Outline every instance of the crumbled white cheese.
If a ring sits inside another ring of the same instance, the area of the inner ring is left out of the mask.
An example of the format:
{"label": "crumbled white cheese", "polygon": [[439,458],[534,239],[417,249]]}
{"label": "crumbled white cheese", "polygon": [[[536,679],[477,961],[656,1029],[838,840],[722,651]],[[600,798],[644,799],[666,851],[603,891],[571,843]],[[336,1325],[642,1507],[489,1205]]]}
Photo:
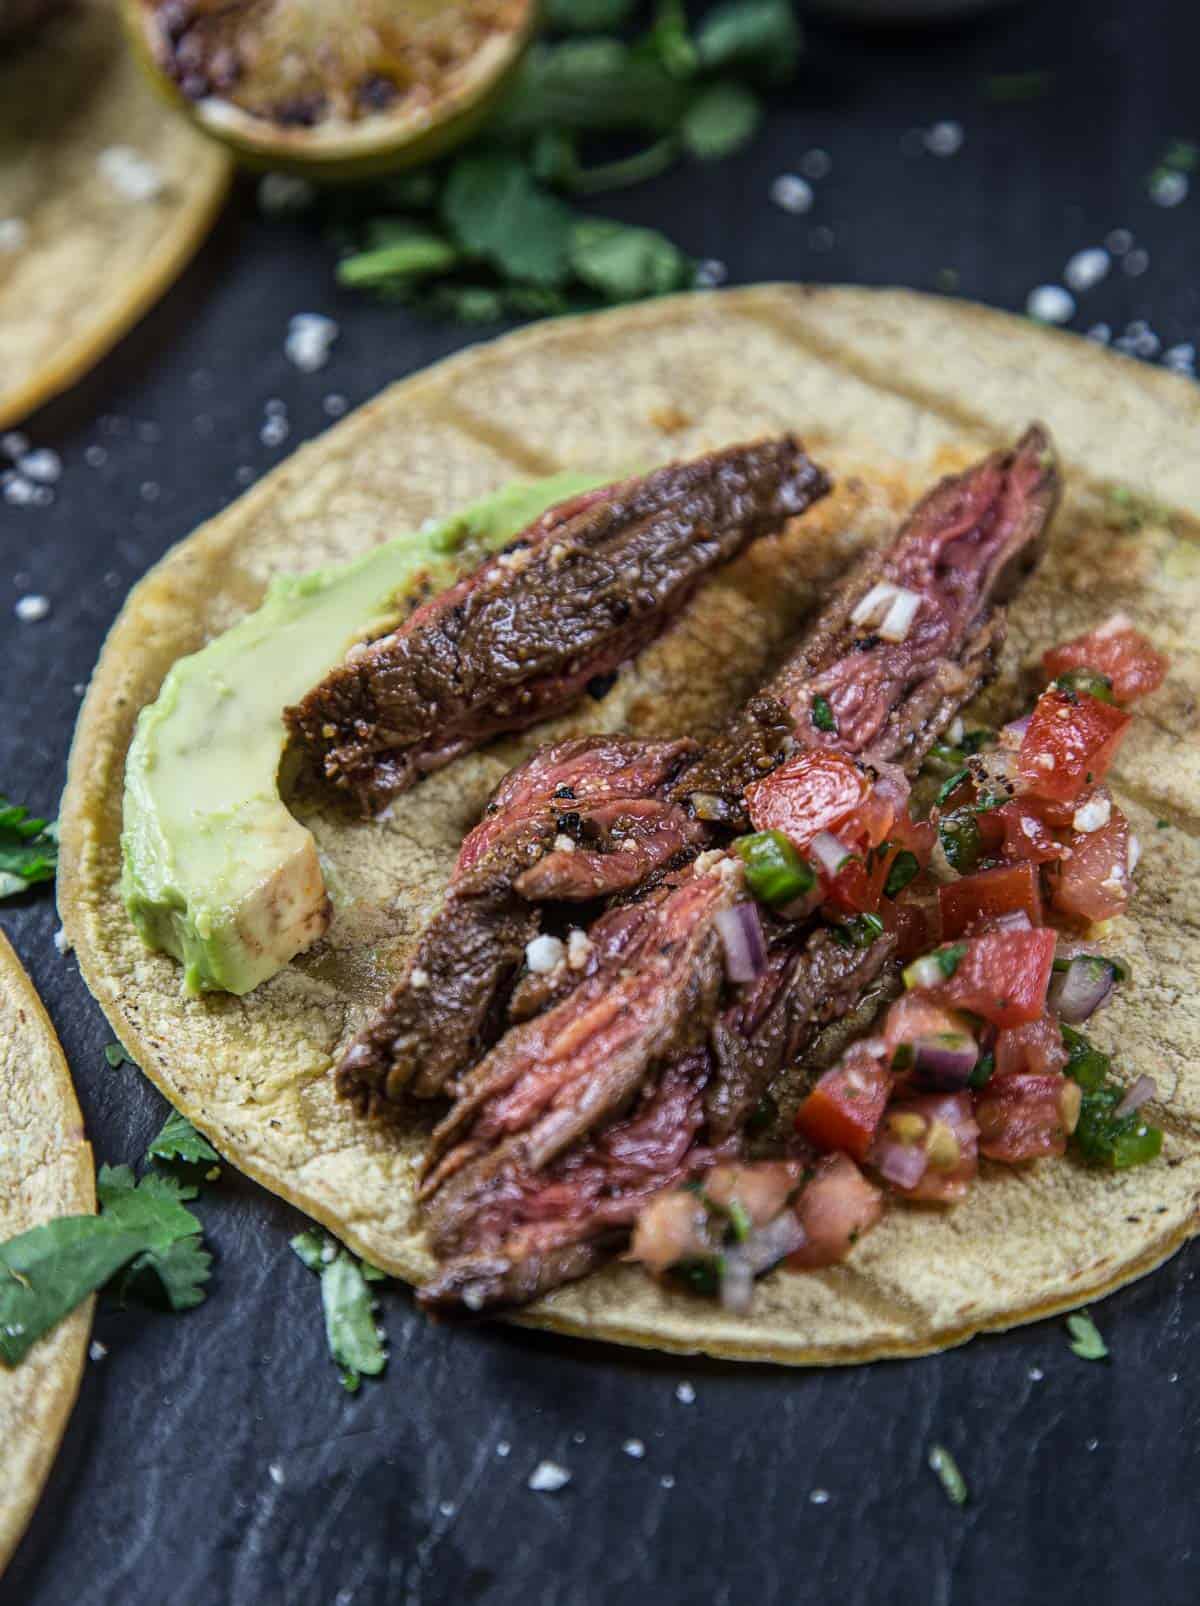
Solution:
{"label": "crumbled white cheese", "polygon": [[965,729],[962,717],[955,716],[947,731],[947,740],[951,746],[956,746],[964,739]]}
{"label": "crumbled white cheese", "polygon": [[1051,324],[1064,324],[1074,317],[1076,310],[1076,303],[1069,291],[1058,285],[1046,284],[1037,287],[1029,293],[1026,303],[1026,311],[1028,316],[1040,322]]}
{"label": "crumbled white cheese", "polygon": [[1102,248],[1097,247],[1079,251],[1070,258],[1064,268],[1064,280],[1069,289],[1076,292],[1085,292],[1101,282],[1110,271],[1111,261],[1109,253]]}
{"label": "crumbled white cheese", "polygon": [[1073,828],[1078,832],[1087,834],[1097,831],[1107,824],[1111,815],[1111,802],[1107,797],[1100,795],[1090,799],[1075,810],[1072,820]]}
{"label": "crumbled white cheese", "polygon": [[18,599],[14,610],[17,617],[21,622],[38,622],[47,617],[51,610],[50,600],[42,594],[29,594]]}
{"label": "crumbled white cheese", "polygon": [[98,1362],[104,1359],[107,1355],[108,1351],[107,1346],[98,1340],[92,1340],[89,1346],[89,1358],[94,1362]]}
{"label": "crumbled white cheese", "polygon": [[28,228],[24,220],[17,217],[0,218],[0,253],[14,253],[20,250],[26,245],[28,238]]}
{"label": "crumbled white cheese", "polygon": [[643,1441],[635,1438],[625,1440],[621,1448],[626,1455],[634,1459],[642,1459],[645,1454],[645,1445]]}
{"label": "crumbled white cheese", "polygon": [[683,1381],[676,1386],[675,1397],[681,1404],[693,1404],[696,1399],[696,1392],[694,1387],[689,1381]]}
{"label": "crumbled white cheese", "polygon": [[71,951],[72,945],[65,931],[65,927],[60,926],[53,935],[54,946],[60,955],[64,955]]}
{"label": "crumbled white cheese", "polygon": [[428,987],[430,978],[427,971],[423,968],[418,966],[413,969],[409,978],[410,990],[422,990]]}
{"label": "crumbled white cheese", "polygon": [[566,952],[565,944],[559,939],[550,935],[543,934],[531,940],[526,946],[525,955],[528,969],[535,974],[545,974],[555,969],[564,959]]}
{"label": "crumbled white cheese", "polygon": [[303,372],[313,372],[323,368],[328,360],[330,350],[340,333],[339,325],[334,320],[320,314],[303,313],[292,316],[289,323],[289,329],[284,345],[285,356]]}
{"label": "crumbled white cheese", "polygon": [[770,199],[780,208],[792,214],[800,214],[807,213],[813,205],[814,193],[811,185],[803,178],[796,174],[786,173],[778,176],[772,183],[770,190]]}
{"label": "crumbled white cheese", "polygon": [[124,198],[133,201],[148,201],[157,198],[165,188],[164,176],[158,167],[132,147],[125,145],[115,145],[103,149],[97,158],[97,166],[102,177]]}
{"label": "crumbled white cheese", "polygon": [[573,928],[568,935],[567,948],[567,961],[572,970],[582,970],[586,965],[594,947],[593,942],[581,928]]}
{"label": "crumbled white cheese", "polygon": [[722,849],[710,849],[698,855],[694,863],[694,870],[697,875],[703,875],[716,866],[725,857]]}
{"label": "crumbled white cheese", "polygon": [[568,1470],[555,1462],[544,1460],[531,1473],[528,1480],[528,1488],[535,1492],[557,1492],[566,1486],[571,1480],[571,1475]]}
{"label": "crumbled white cheese", "polygon": [[962,147],[965,140],[965,133],[961,124],[955,121],[940,121],[928,129],[924,137],[925,148],[932,154],[941,157],[954,156]]}
{"label": "crumbled white cheese", "polygon": [[572,838],[563,833],[559,833],[555,837],[552,844],[555,851],[565,853],[573,853],[576,849],[576,844]]}

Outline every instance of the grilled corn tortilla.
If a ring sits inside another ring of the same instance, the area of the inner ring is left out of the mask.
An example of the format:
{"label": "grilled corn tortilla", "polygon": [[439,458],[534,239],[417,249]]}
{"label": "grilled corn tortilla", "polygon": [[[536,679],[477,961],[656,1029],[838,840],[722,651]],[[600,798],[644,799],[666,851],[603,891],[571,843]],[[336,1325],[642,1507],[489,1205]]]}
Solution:
{"label": "grilled corn tortilla", "polygon": [[[89,985],[140,1065],[232,1162],[327,1225],[363,1256],[410,1282],[432,1269],[413,1202],[426,1116],[397,1131],[371,1127],[335,1098],[330,1068],[385,993],[400,955],[438,903],[460,841],[500,776],[537,742],[598,728],[703,736],[762,679],[853,553],[890,535],[903,509],[938,476],[960,468],[1040,415],[1054,432],[1065,461],[1067,494],[1044,565],[1013,607],[1003,675],[979,712],[1001,719],[1021,706],[1020,673],[1046,645],[1123,608],[1173,659],[1167,684],[1143,705],[1111,781],[1144,846],[1132,918],[1114,922],[1109,943],[1131,963],[1133,980],[1098,1019],[1094,1036],[1128,1079],[1150,1071],[1165,1095],[1150,1114],[1167,1129],[1162,1160],[1116,1176],[1058,1160],[1015,1169],[987,1164],[968,1201],[949,1210],[897,1204],[843,1265],[812,1274],[775,1273],[759,1285],[751,1314],[739,1318],[620,1264],[551,1295],[519,1319],[563,1332],[679,1351],[798,1363],[839,1363],[927,1351],[1089,1300],[1160,1263],[1194,1231],[1200,1178],[1200,1009],[1194,987],[1200,859],[1200,663],[1193,643],[1200,574],[1199,392],[1183,381],[1112,356],[1082,341],[965,304],[906,293],[773,286],[668,300],[533,329],[469,351],[391,389],[311,445],[173,551],[133,592],[111,634],[81,713],[63,812],[60,907]],[[309,801],[297,808],[317,837],[336,911],[328,935],[250,996],[183,997],[177,963],[142,946],[118,897],[123,765],[138,709],[154,698],[169,666],[256,605],[272,575],[342,560],[522,474],[662,461],[790,427],[837,477],[836,492],[790,529],[722,571],[601,703],[457,761],[396,801],[389,817],[363,823]]]}
{"label": "grilled corn tortilla", "polygon": [[[0,44],[0,428],[16,422],[81,377],[138,319],[171,283],[204,237],[227,188],[230,165],[224,152],[200,136],[154,95],[125,44],[115,0],[80,0],[20,40]],[[140,200],[127,195],[101,170],[101,157],[123,147],[151,162],[163,181],[160,193]]]}
{"label": "grilled corn tortilla", "polygon": [[[0,1242],[55,1218],[95,1212],[92,1158],[66,1063],[53,1028],[32,985],[6,938],[0,933]],[[0,1364],[0,1441],[3,1470],[0,1476],[0,1575],[21,1538],[48,1475],[78,1390],[84,1364],[93,1303],[89,1299],[34,1345],[22,1362],[11,1370]]]}

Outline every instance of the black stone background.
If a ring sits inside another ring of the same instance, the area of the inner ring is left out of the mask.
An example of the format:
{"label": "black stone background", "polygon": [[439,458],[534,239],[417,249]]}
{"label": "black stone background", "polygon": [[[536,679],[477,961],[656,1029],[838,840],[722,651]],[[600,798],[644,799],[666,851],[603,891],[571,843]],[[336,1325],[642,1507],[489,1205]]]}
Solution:
{"label": "black stone background", "polygon": [[[1113,1352],[1108,1365],[1075,1359],[1059,1319],[924,1360],[814,1373],[645,1355],[492,1327],[460,1332],[429,1327],[401,1289],[383,1297],[393,1357],[385,1378],[348,1398],[325,1354],[317,1283],[286,1247],[297,1214],[228,1169],[198,1205],[217,1258],[208,1301],[182,1318],[102,1309],[95,1328],[108,1356],[90,1365],[45,1498],[0,1593],[13,1606],[157,1601],[311,1606],[480,1602],[879,1603],[1180,1602],[1195,1598],[1200,1395],[1191,1325],[1200,1315],[1194,1252],[1104,1303],[1095,1314]],[[1034,284],[1058,279],[1069,254],[1127,226],[1150,253],[1142,277],[1115,272],[1082,300],[1076,327],[1146,318],[1168,345],[1200,334],[1198,193],[1174,211],[1150,203],[1144,181],[1170,136],[1197,135],[1197,11],[1136,0],[1044,1],[948,33],[884,36],[813,26],[806,66],[751,151],[718,168],[693,168],[608,202],[615,214],[664,226],[697,255],[724,258],[734,282],[781,277],[937,288],[940,269],[955,269],[961,294],[1019,311]],[[32,422],[34,440],[62,451],[65,467],[52,507],[0,507],[0,675],[3,790],[52,813],[82,688],[126,590],[166,548],[234,497],[239,464],[259,475],[326,423],[321,398],[338,391],[354,403],[476,337],[334,289],[329,247],[297,225],[263,221],[246,185],[184,280],[95,375]],[[53,902],[45,893],[5,904],[0,914],[62,1033],[98,1158],[133,1162],[162,1121],[165,1105],[131,1067],[109,1070],[101,1050],[112,1036],[69,959],[55,952]],[[301,375],[282,355],[288,314],[316,309],[336,316],[342,335],[324,373]],[[834,159],[808,218],[787,216],[767,200],[769,181],[818,146]],[[992,105],[979,89],[986,73],[1052,69],[1053,92],[1024,105]],[[952,159],[904,153],[902,136],[944,117],[962,122],[967,142]],[[971,1487],[971,1504],[955,1510],[925,1464],[931,1440],[951,1447]],[[557,1496],[529,1492],[526,1477],[546,1456],[570,1468],[572,1484]],[[268,397],[286,401],[293,433],[273,451],[258,441]],[[53,599],[47,622],[18,624],[11,606],[29,590]],[[813,250],[809,230],[832,227],[832,249]],[[109,459],[89,468],[83,451],[98,442]],[[645,1441],[640,1461],[621,1452],[628,1438]]]}

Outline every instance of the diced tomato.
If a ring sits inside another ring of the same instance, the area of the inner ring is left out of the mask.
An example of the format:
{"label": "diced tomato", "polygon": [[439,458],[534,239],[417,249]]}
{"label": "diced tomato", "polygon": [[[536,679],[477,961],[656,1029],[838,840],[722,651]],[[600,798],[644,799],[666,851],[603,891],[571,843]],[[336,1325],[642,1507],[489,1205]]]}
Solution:
{"label": "diced tomato", "polygon": [[976,1096],[975,1115],[980,1134],[979,1150],[990,1159],[1012,1163],[1049,1155],[1062,1155],[1079,1116],[1081,1091],[1077,1083],[1061,1075],[1021,1074],[992,1079]]}
{"label": "diced tomato", "polygon": [[965,950],[953,974],[931,989],[933,997],[952,1006],[969,1010],[1001,1028],[1033,1021],[1043,1012],[1055,951],[1055,933],[1047,928],[1018,931],[1001,931],[966,940]]}
{"label": "diced tomato", "polygon": [[982,871],[939,887],[939,903],[944,941],[981,929],[1000,915],[1023,912],[1035,927],[1044,923],[1038,873],[1036,863],[1025,862]]}
{"label": "diced tomato", "polygon": [[847,1154],[828,1155],[818,1162],[814,1175],[796,1199],[796,1214],[806,1234],[806,1243],[788,1258],[788,1266],[798,1269],[815,1269],[844,1260],[861,1236],[877,1223],[883,1212],[883,1192],[867,1180]]}
{"label": "diced tomato", "polygon": [[1154,691],[1161,685],[1168,668],[1168,659],[1154,648],[1146,638],[1118,614],[1106,624],[1045,652],[1042,661],[1049,676],[1057,676],[1075,669],[1088,669],[1107,676],[1112,684],[1113,694],[1119,702],[1125,703]]}
{"label": "diced tomato", "polygon": [[[867,820],[865,810],[859,810],[854,825],[875,848],[868,847],[829,884],[825,900],[836,908],[852,913],[878,913],[885,900],[885,890],[894,865],[902,853],[912,854],[922,871],[928,866],[937,833],[933,822],[914,822],[904,813],[885,818],[877,813],[873,820]],[[847,826],[839,828],[839,837],[846,839]],[[867,803],[879,801],[877,792]]]}
{"label": "diced tomato", "polygon": [[[862,833],[856,828],[871,792],[871,782],[860,767],[844,755],[831,749],[807,749],[762,780],[746,788],[747,806],[756,831],[780,829],[802,850],[822,831],[834,832],[849,845]],[[873,804],[868,811],[872,828],[878,828],[882,816]]]}
{"label": "diced tomato", "polygon": [[1055,908],[1079,919],[1097,921],[1111,918],[1123,912],[1132,893],[1132,877],[1130,869],[1130,835],[1127,820],[1114,805],[1107,824],[1094,832],[1073,834],[1070,855],[1054,868],[1049,880],[1050,901]]}
{"label": "diced tomato", "polygon": [[1001,1078],[1022,1073],[1045,1074],[1060,1073],[1066,1064],[1068,1056],[1058,1021],[1050,1015],[1044,1015],[1035,1021],[1001,1031],[997,1035],[994,1052],[995,1060],[994,1076]]}
{"label": "diced tomato", "polygon": [[965,1196],[970,1182],[977,1175],[979,1129],[975,1119],[970,1094],[938,1094],[906,1099],[892,1107],[894,1111],[919,1115],[926,1123],[924,1142],[929,1161],[921,1178],[911,1189],[898,1189],[906,1198],[931,1202],[952,1202]]}
{"label": "diced tomato", "polygon": [[1028,791],[1034,795],[1066,802],[1077,798],[1086,787],[1103,778],[1130,723],[1130,715],[1085,693],[1068,693],[1052,687],[1040,696],[1027,726],[1018,757],[1018,771]]}
{"label": "diced tomato", "polygon": [[914,1043],[923,1038],[931,1038],[946,1034],[970,1033],[970,1025],[962,1015],[931,1000],[926,994],[919,992],[907,992],[892,1004],[887,1013],[884,1024],[884,1039],[887,1061],[890,1064],[900,1046]]}
{"label": "diced tomato", "polygon": [[709,1172],[703,1179],[703,1193],[706,1198],[719,1206],[728,1208],[736,1199],[756,1226],[764,1226],[782,1211],[795,1191],[802,1173],[802,1164],[786,1160],[720,1165]]}
{"label": "diced tomato", "polygon": [[853,914],[877,912],[880,903],[886,876],[886,866],[872,855],[869,862],[861,858],[856,858],[845,866],[826,888],[826,901],[835,909]]}
{"label": "diced tomato", "polygon": [[656,1195],[642,1208],[635,1226],[629,1257],[643,1263],[651,1272],[660,1275],[679,1262],[701,1257],[713,1252],[708,1231],[708,1214],[702,1199],[694,1191],[668,1190]]}
{"label": "diced tomato", "polygon": [[886,930],[896,936],[896,957],[906,963],[928,950],[939,941],[940,927],[936,899],[925,894],[914,895],[910,892],[894,902],[885,898],[879,911]]}
{"label": "diced tomato", "polygon": [[1018,798],[979,818],[995,821],[1003,827],[1003,838],[999,850],[1003,858],[1012,864],[1027,861],[1038,864],[1052,861],[1062,857],[1063,847],[1053,835],[1037,806],[1041,800]]}
{"label": "diced tomato", "polygon": [[878,1043],[861,1042],[852,1045],[833,1068],[823,1074],[812,1091],[800,1105],[795,1118],[795,1128],[817,1147],[826,1150],[842,1150],[861,1161],[866,1156],[891,1092],[892,1080],[886,1058],[878,1050]]}

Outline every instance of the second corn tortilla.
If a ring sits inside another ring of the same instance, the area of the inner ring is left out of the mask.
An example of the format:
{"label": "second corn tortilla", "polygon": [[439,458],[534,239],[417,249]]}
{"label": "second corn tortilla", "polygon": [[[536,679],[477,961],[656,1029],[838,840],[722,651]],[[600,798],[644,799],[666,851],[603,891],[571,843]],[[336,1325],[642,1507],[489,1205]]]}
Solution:
{"label": "second corn tortilla", "polygon": [[[95,1198],[92,1158],[66,1063],[49,1018],[7,938],[0,934],[0,1243],[55,1218],[95,1213]],[[0,1575],[20,1540],[48,1476],[77,1393],[84,1368],[93,1302],[90,1298],[41,1338],[15,1367],[0,1366]]]}
{"label": "second corn tortilla", "polygon": [[[928,1351],[1088,1300],[1155,1266],[1195,1231],[1200,1178],[1200,1007],[1195,990],[1200,872],[1200,664],[1193,638],[1200,579],[1200,397],[1192,386],[1063,335],[974,306],[902,292],[766,286],[717,295],[690,295],[535,328],[469,351],[394,387],[295,456],[171,553],[132,593],[107,642],[80,717],[62,816],[61,910],[86,978],[118,1035],[151,1078],[232,1162],[328,1226],[361,1255],[412,1282],[431,1268],[414,1207],[414,1176],[426,1127],[397,1134],[367,1126],[334,1096],[330,1067],[387,989],[400,952],[437,904],[459,841],[501,773],[536,742],[591,728],[703,735],[759,680],[856,548],[888,537],[903,510],[931,482],[1043,418],[1058,439],[1068,491],[1044,566],[1013,607],[1004,676],[989,697],[998,718],[1017,708],[1016,671],[1046,646],[1123,608],[1173,659],[1167,685],[1142,705],[1112,779],[1144,848],[1132,918],[1115,922],[1107,944],[1130,962],[1133,978],[1095,1024],[1122,1075],[1154,1074],[1166,1101],[1150,1108],[1167,1133],[1161,1161],[1115,1176],[1062,1160],[1013,1169],[988,1164],[966,1203],[949,1210],[897,1205],[843,1265],[810,1275],[774,1274],[760,1285],[751,1314],[740,1318],[619,1264],[543,1300],[520,1319],[560,1331],[666,1349],[797,1363],[839,1363]],[[837,492],[781,538],[761,543],[720,574],[601,703],[455,763],[400,799],[386,821],[354,822],[332,810],[307,817],[324,855],[337,915],[327,939],[250,996],[183,997],[178,964],[143,947],[118,898],[123,762],[135,719],[173,662],[256,605],[270,576],[340,561],[523,474],[662,461],[789,428],[837,475]]]}
{"label": "second corn tortilla", "polygon": [[[80,0],[21,39],[0,45],[0,223],[8,231],[0,240],[0,428],[12,425],[83,375],[125,333],[172,282],[204,237],[227,190],[232,164],[219,148],[199,135],[152,91],[127,46],[114,0]],[[140,200],[126,195],[102,172],[101,157],[121,147],[152,163],[163,181],[160,194]]]}

